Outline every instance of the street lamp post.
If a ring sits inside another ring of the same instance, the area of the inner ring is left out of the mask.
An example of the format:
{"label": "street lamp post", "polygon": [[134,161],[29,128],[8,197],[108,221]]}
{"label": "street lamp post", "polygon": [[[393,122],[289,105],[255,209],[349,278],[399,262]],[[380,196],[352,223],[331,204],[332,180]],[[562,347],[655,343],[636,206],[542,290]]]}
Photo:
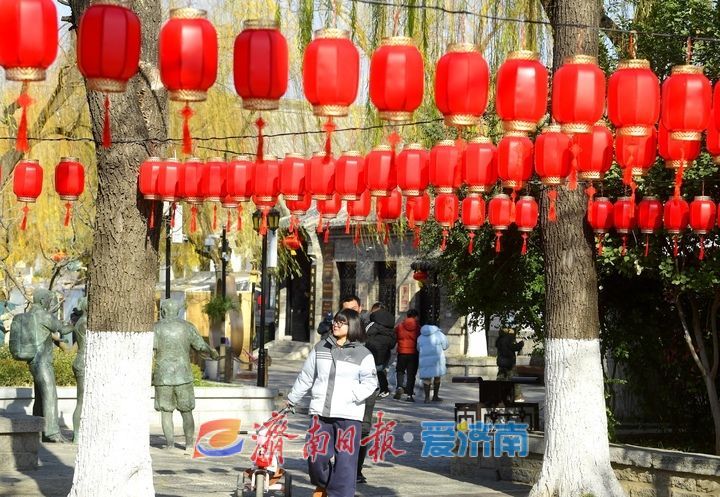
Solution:
{"label": "street lamp post", "polygon": [[[258,356],[257,381],[257,386],[262,387],[266,387],[266,358],[265,339],[266,317],[266,307],[269,301],[269,279],[267,273],[267,237],[265,233],[262,237],[261,276],[261,292],[260,325],[258,337],[258,345],[259,349]],[[272,208],[267,214],[267,228],[275,232],[279,226],[280,212]],[[253,215],[253,228],[260,234],[263,214],[259,209]]]}

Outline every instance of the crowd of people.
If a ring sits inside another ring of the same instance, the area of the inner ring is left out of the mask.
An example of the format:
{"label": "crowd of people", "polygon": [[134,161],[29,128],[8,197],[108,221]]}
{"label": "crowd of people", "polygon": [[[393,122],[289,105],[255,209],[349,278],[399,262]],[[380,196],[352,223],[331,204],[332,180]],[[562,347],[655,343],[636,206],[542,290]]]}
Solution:
{"label": "crowd of people", "polygon": [[[312,497],[354,497],[357,484],[368,482],[362,471],[367,448],[359,442],[370,434],[376,402],[390,396],[390,383],[387,376],[393,361],[393,351],[397,350],[396,363],[396,386],[393,399],[415,403],[416,376],[422,380],[425,403],[443,401],[438,395],[442,377],[446,372],[445,351],[448,347],[447,336],[434,324],[421,325],[418,311],[410,308],[399,322],[394,314],[380,302],[375,303],[368,312],[363,312],[361,299],[354,294],[341,298],[339,311],[334,315],[328,314],[316,330],[322,336],[310,353],[288,397],[288,406],[295,406],[306,393],[311,393],[309,414],[317,419],[321,431],[328,434],[328,453],[308,461],[310,480],[317,487]],[[353,432],[354,446],[360,449],[349,452],[336,450],[336,439],[349,431]]]}

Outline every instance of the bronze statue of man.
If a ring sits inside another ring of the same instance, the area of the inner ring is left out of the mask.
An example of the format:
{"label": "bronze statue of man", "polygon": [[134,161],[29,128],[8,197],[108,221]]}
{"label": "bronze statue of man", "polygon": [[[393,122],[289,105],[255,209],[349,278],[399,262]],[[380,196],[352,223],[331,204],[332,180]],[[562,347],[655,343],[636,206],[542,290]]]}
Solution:
{"label": "bronze statue of man", "polygon": [[66,442],[60,431],[58,420],[58,405],[55,374],[53,366],[53,333],[64,335],[73,332],[73,326],[66,326],[50,313],[54,297],[52,292],[42,289],[38,289],[33,292],[33,303],[28,312],[17,315],[12,321],[10,333],[10,350],[14,358],[28,362],[34,382],[41,397],[43,415],[45,419],[45,429],[43,433],[43,441],[62,443]]}
{"label": "bronze statue of man", "polygon": [[189,354],[191,348],[208,355],[214,360],[218,358],[218,353],[205,342],[193,324],[178,317],[180,304],[170,299],[164,299],[160,305],[160,320],[154,326],[155,365],[152,378],[155,389],[155,409],[161,412],[162,427],[166,442],[166,448],[170,449],[174,447],[173,411],[177,409],[181,413],[185,438],[185,451],[193,450],[195,439],[195,429],[192,411],[195,406],[194,388]]}
{"label": "bronze statue of man", "polygon": [[79,442],[79,430],[84,394],[85,353],[85,340],[87,328],[87,298],[83,297],[79,299],[76,309],[80,314],[74,326],[75,335],[75,339],[78,345],[76,357],[72,366],[74,375],[76,379],[76,406],[73,415],[73,443]]}

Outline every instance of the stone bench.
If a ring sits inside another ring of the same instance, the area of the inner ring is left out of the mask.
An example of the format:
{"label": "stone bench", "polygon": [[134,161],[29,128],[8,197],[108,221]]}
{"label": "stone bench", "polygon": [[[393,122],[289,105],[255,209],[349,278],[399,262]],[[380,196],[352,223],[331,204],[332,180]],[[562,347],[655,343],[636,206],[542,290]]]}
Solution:
{"label": "stone bench", "polygon": [[19,414],[2,414],[0,418],[0,470],[33,470],[38,468],[38,453],[41,434],[45,424],[44,418]]}

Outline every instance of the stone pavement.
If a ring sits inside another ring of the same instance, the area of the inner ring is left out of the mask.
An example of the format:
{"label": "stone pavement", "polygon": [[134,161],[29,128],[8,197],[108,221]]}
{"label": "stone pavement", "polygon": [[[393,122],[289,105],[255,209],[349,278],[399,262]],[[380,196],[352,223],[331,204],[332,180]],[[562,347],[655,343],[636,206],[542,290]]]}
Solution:
{"label": "stone pavement", "polygon": [[[507,482],[472,479],[459,479],[450,476],[450,458],[421,458],[420,420],[453,420],[453,403],[476,400],[477,396],[477,385],[450,384],[449,380],[441,389],[442,403],[424,404],[418,395],[420,401],[413,404],[388,398],[378,401],[376,408],[385,411],[385,421],[396,420],[398,424],[395,429],[395,448],[407,451],[405,455],[394,458],[389,456],[384,463],[374,463],[368,458],[364,472],[369,483],[357,487],[357,497],[404,497],[408,496],[459,497],[465,496],[490,497],[527,496],[530,487]],[[158,434],[151,434],[151,443],[156,497],[229,497],[233,495],[238,474],[250,465],[249,457],[253,447],[253,442],[248,435],[245,448],[239,456],[223,459],[193,460],[179,448],[169,451],[163,449],[163,438]],[[75,450],[73,445],[49,445],[41,446],[39,470],[24,472],[0,472],[0,497],[65,497],[71,487]],[[303,437],[285,443],[285,467],[293,475],[293,496],[298,497],[309,497],[312,492],[302,455]],[[283,361],[275,360],[270,372],[270,384],[286,394],[302,365],[302,361]],[[309,425],[308,415],[296,414],[289,418],[289,432],[303,435]],[[528,401],[541,401],[544,395],[541,387],[522,386]]]}

